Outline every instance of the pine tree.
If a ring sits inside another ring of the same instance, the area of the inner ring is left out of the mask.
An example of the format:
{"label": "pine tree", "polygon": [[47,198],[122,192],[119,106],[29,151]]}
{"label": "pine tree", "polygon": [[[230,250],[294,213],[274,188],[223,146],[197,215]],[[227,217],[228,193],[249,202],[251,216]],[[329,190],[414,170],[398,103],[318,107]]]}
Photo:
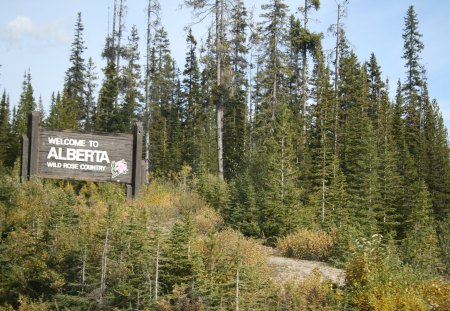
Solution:
{"label": "pine tree", "polygon": [[356,218],[363,226],[366,232],[374,234],[376,224],[375,213],[379,206],[378,161],[376,146],[376,139],[373,128],[368,116],[368,93],[367,74],[366,67],[361,67],[355,56],[352,52],[349,57],[342,59],[341,76],[339,89],[341,104],[342,142],[342,167],[347,179],[348,187],[348,192],[351,197],[351,207]]}
{"label": "pine tree", "polygon": [[311,117],[309,112],[308,103],[310,89],[309,60],[309,55],[313,58],[320,54],[322,34],[312,32],[309,28],[310,15],[312,10],[317,11],[320,7],[320,0],[305,0],[303,5],[299,9],[301,16],[302,24],[298,26],[299,30],[296,40],[298,54],[295,58],[300,57],[300,71],[296,74],[301,80],[294,84],[301,89],[300,93],[300,97],[297,101],[299,106],[294,112],[297,116],[295,122],[298,128],[296,131],[296,160],[302,183],[306,188],[311,187],[309,183],[311,166],[311,156],[307,141],[308,139],[308,130],[311,126]]}
{"label": "pine tree", "polygon": [[[287,70],[286,64],[287,56],[284,51],[287,44],[287,35],[286,31],[288,6],[280,0],[274,0],[267,4],[262,5],[262,9],[267,12],[260,15],[263,19],[260,25],[263,39],[261,43],[266,52],[262,62],[263,67],[258,77],[260,85],[262,98],[260,110],[269,113],[268,118],[272,120],[276,117],[278,103],[286,100],[287,92],[285,85]],[[261,118],[260,121],[266,122],[267,118]]]}
{"label": "pine tree", "polygon": [[240,173],[244,166],[246,153],[247,125],[247,108],[246,104],[247,88],[248,82],[246,77],[247,67],[248,66],[246,57],[248,52],[246,44],[247,12],[242,1],[238,1],[236,5],[232,10],[230,24],[231,24],[229,46],[229,61],[230,65],[227,69],[228,74],[224,75],[224,82],[228,85],[229,91],[229,95],[225,97],[224,103],[223,138],[223,149],[224,175],[226,180],[230,180],[236,177]]}
{"label": "pine tree", "polygon": [[434,217],[438,220],[444,221],[449,218],[450,194],[450,150],[448,140],[448,133],[445,127],[442,115],[439,109],[437,101],[425,101],[424,112],[422,146],[421,167],[421,171],[423,175],[431,196],[431,201],[433,205]]}
{"label": "pine tree", "polygon": [[405,237],[403,244],[406,261],[419,271],[429,274],[437,274],[442,267],[442,263],[440,259],[441,254],[438,245],[438,241],[434,219],[432,215],[432,207],[430,195],[426,187],[425,183],[420,181],[416,186],[418,192],[416,194],[411,212],[407,220],[407,227]]}
{"label": "pine tree", "polygon": [[[75,120],[71,114],[67,109],[69,108],[66,104],[64,106],[63,97],[59,91],[55,97],[52,93],[52,96],[49,115],[46,122],[48,127],[55,129],[73,128]],[[66,94],[66,91],[64,90],[63,94]]]}
{"label": "pine tree", "polygon": [[16,112],[13,116],[11,142],[10,141],[11,150],[11,156],[10,158],[11,164],[14,163],[19,156],[20,152],[20,141],[22,134],[26,134],[27,132],[28,116],[31,112],[36,110],[36,101],[35,101],[33,88],[31,82],[31,74],[29,70],[28,73],[24,73],[24,80],[22,83],[22,90]]}
{"label": "pine tree", "polygon": [[217,67],[215,63],[214,44],[214,39],[211,33],[209,33],[205,43],[200,49],[200,62],[203,68],[200,77],[200,92],[201,96],[203,113],[205,117],[205,144],[203,148],[203,155],[201,161],[204,169],[208,172],[213,172],[218,171],[218,160],[217,152],[218,152],[216,136],[217,132],[215,134],[214,130],[216,127],[216,108],[214,102],[214,82],[217,75],[216,73]]}
{"label": "pine tree", "polygon": [[141,75],[139,61],[139,53],[138,46],[139,38],[136,26],[133,26],[129,37],[129,42],[124,52],[124,57],[127,62],[126,66],[122,70],[121,87],[121,91],[123,94],[123,101],[121,109],[122,121],[121,120],[122,132],[131,132],[133,126],[133,122],[137,120],[138,109],[142,100],[141,87]]}
{"label": "pine tree", "polygon": [[338,157],[332,154],[332,159],[329,170],[332,172],[332,176],[330,177],[329,188],[325,208],[328,214],[322,225],[326,228],[346,228],[354,224],[352,217],[351,198],[348,192],[348,187],[345,176],[341,169]]}
{"label": "pine tree", "polygon": [[201,157],[202,146],[205,134],[204,133],[204,126],[205,118],[203,112],[200,94],[200,75],[196,53],[197,42],[192,34],[191,28],[186,39],[188,49],[186,56],[185,67],[183,73],[184,77],[182,86],[183,92],[182,94],[183,98],[184,113],[183,117],[184,121],[184,152],[183,161],[192,167],[194,171],[197,171]]}
{"label": "pine tree", "polygon": [[227,208],[224,214],[226,222],[231,225],[231,227],[238,230],[246,236],[257,238],[261,236],[261,234],[258,223],[258,209],[256,203],[257,201],[256,194],[248,168],[246,171],[240,173],[234,180],[230,187],[230,201],[227,205]]}
{"label": "pine tree", "polygon": [[35,101],[33,88],[31,84],[31,74],[29,70],[28,73],[24,73],[24,80],[22,84],[22,91],[19,102],[17,108],[16,123],[14,124],[16,131],[20,135],[27,132],[27,127],[28,117],[29,113],[36,110],[36,101]]}
{"label": "pine tree", "polygon": [[413,6],[408,7],[407,15],[404,20],[404,27],[402,36],[404,41],[403,54],[402,58],[405,59],[406,76],[403,88],[405,111],[405,127],[406,140],[410,154],[414,160],[416,166],[419,166],[419,161],[420,145],[422,100],[421,93],[424,83],[423,79],[424,69],[421,63],[420,53],[425,46],[421,40],[422,35],[418,29],[418,19]]}
{"label": "pine tree", "polygon": [[296,171],[294,165],[294,155],[292,143],[292,136],[293,132],[292,123],[292,113],[285,103],[278,102],[276,118],[267,126],[270,128],[269,134],[259,146],[257,150],[259,157],[252,160],[252,170],[253,180],[255,184],[257,197],[257,205],[259,208],[259,219],[260,229],[269,244],[274,243],[277,237],[280,237],[294,230],[302,220],[308,216],[300,213],[301,209],[301,203],[299,199],[300,194],[297,185]]}
{"label": "pine tree", "polygon": [[[81,12],[78,12],[75,28],[74,40],[72,44],[72,49],[70,57],[71,67],[66,71],[65,86],[67,93],[67,97],[64,104],[67,105],[66,110],[71,112],[70,115],[72,115],[76,118],[77,126],[75,127],[83,128],[86,121],[86,116],[85,89],[86,83],[85,79],[86,73],[86,66],[83,54],[85,49],[83,35],[84,27],[82,23]],[[69,123],[75,123],[74,121]]]}
{"label": "pine tree", "polygon": [[335,121],[334,126],[334,148],[335,156],[339,154],[340,131],[339,130],[340,111],[339,100],[339,79],[340,75],[341,59],[347,52],[347,41],[343,27],[342,22],[342,18],[346,16],[348,0],[343,0],[337,3],[337,20],[336,24],[331,26],[330,28],[333,33],[336,37],[336,44],[334,48],[334,86],[336,101],[335,99],[334,116]]}
{"label": "pine tree", "polygon": [[[377,106],[377,139],[379,166],[378,169],[380,181],[381,210],[377,214],[380,231],[383,235],[391,234],[394,238],[400,220],[399,207],[401,205],[403,193],[402,180],[398,168],[398,150],[396,150],[393,126],[394,118],[394,110],[389,100],[387,90],[381,90],[379,102]],[[401,116],[401,111],[396,113]]]}
{"label": "pine tree", "polygon": [[6,165],[9,159],[10,145],[9,147],[10,126],[10,116],[9,103],[9,99],[6,94],[6,91],[4,91],[1,99],[0,106],[0,146],[2,146],[0,149],[0,165]]}
{"label": "pine tree", "polygon": [[414,200],[417,193],[416,185],[418,181],[418,176],[414,161],[410,154],[406,140],[406,128],[405,121],[402,117],[404,113],[404,102],[402,92],[402,86],[399,80],[398,82],[392,120],[392,131],[394,154],[394,161],[397,167],[397,171],[401,178],[401,188],[402,194],[401,198],[397,203],[397,213],[399,216],[400,222],[397,228],[397,238],[401,239],[405,237],[405,232],[406,228],[405,224],[405,220],[411,212]]}
{"label": "pine tree", "polygon": [[373,124],[374,129],[378,132],[378,128],[382,125],[379,124],[384,121],[382,119],[379,115],[379,110],[381,109],[381,105],[382,95],[385,87],[385,83],[381,80],[381,71],[374,53],[372,53],[369,61],[367,64],[368,69],[369,87],[369,109],[368,111],[369,117]]}
{"label": "pine tree", "polygon": [[96,108],[95,96],[97,84],[96,81],[98,77],[95,71],[96,68],[93,62],[92,58],[89,58],[87,65],[86,72],[86,82],[85,97],[86,121],[83,128],[87,131],[92,131],[94,127],[93,120],[95,114]]}
{"label": "pine tree", "polygon": [[150,153],[150,161],[149,166],[151,171],[162,173],[167,173],[173,170],[178,171],[181,167],[180,159],[181,154],[178,142],[181,138],[180,127],[178,123],[181,119],[181,107],[179,104],[179,95],[176,88],[178,85],[178,71],[175,63],[170,53],[168,35],[164,28],[162,27],[156,31],[154,39],[154,47],[151,58],[151,72],[152,80],[151,82],[153,91],[150,110],[151,114],[151,119],[149,131]]}
{"label": "pine tree", "polygon": [[309,148],[311,151],[312,160],[311,175],[311,189],[315,192],[313,201],[318,202],[319,217],[322,223],[331,221],[331,210],[328,210],[329,192],[330,182],[335,173],[331,164],[333,160],[333,143],[334,137],[333,132],[334,118],[333,113],[334,97],[334,93],[331,82],[330,72],[329,68],[325,67],[323,54],[320,50],[316,57],[312,78],[312,97],[315,103],[311,108],[311,127],[309,135]]}
{"label": "pine tree", "polygon": [[195,232],[190,213],[189,212],[184,216],[183,223],[176,223],[172,229],[164,251],[165,256],[162,262],[161,270],[161,284],[164,284],[164,291],[167,293],[171,293],[175,286],[188,287],[192,292],[196,287],[196,279],[198,271],[199,255],[194,246],[194,236]]}
{"label": "pine tree", "polygon": [[94,127],[96,131],[112,132],[116,132],[120,131],[120,119],[119,107],[116,106],[115,101],[119,93],[117,80],[118,78],[117,70],[114,62],[109,62],[104,70],[105,77],[101,88],[99,92],[99,96],[95,114],[94,117]]}

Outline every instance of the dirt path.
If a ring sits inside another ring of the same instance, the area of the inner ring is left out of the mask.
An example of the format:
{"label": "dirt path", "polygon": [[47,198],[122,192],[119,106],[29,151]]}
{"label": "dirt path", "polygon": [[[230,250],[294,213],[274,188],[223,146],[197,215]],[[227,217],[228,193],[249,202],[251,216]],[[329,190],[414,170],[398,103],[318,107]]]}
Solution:
{"label": "dirt path", "polygon": [[324,278],[328,279],[339,286],[343,286],[345,281],[344,270],[332,267],[322,262],[302,260],[295,259],[277,256],[272,255],[268,257],[268,265],[273,268],[274,272],[273,279],[279,282],[284,282],[288,280],[303,280],[311,273],[314,268],[318,268],[322,274]]}

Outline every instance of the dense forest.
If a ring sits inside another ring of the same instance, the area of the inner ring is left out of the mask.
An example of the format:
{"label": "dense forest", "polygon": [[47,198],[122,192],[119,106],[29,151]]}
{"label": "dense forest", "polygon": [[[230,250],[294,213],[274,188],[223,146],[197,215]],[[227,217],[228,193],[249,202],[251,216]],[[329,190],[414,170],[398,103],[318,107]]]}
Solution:
{"label": "dense forest", "polygon": [[[373,53],[368,60],[360,60],[351,48],[343,26],[347,1],[336,2],[336,23],[330,27],[336,42],[331,54],[322,49],[323,33],[312,32],[308,23],[320,7],[320,0],[305,0],[296,14],[281,0],[267,0],[256,23],[241,0],[183,0],[197,21],[207,24],[204,42],[199,46],[191,30],[187,32],[185,65],[180,69],[171,55],[167,33],[159,18],[159,0],[148,0],[145,54],[141,59],[137,27],[132,26],[125,39],[125,0],[115,0],[111,33],[106,34],[102,82],[91,58],[86,59],[82,14],[77,15],[64,86],[53,94],[46,112],[42,100],[35,98],[30,70],[25,73],[19,103],[10,103],[7,91],[2,92],[0,113],[0,310],[154,310],[450,310],[450,151],[448,135],[437,100],[429,95],[426,72],[421,56],[424,46],[415,7],[405,8],[402,61],[406,78],[398,81],[396,90],[391,90]],[[18,172],[21,134],[26,132],[28,113],[40,110],[42,127],[93,132],[130,132],[136,120],[144,124],[144,151],[149,183],[137,200],[126,200],[120,185],[33,179],[20,185]],[[346,270],[346,284],[342,287],[323,281],[316,273],[302,283],[276,284],[270,278],[265,258],[272,247],[287,256],[327,261]]]}

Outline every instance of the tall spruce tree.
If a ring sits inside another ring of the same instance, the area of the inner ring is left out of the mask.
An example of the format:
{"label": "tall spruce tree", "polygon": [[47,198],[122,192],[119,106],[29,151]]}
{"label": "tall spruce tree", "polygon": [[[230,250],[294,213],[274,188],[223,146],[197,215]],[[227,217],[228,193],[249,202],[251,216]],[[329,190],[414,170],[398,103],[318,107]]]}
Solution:
{"label": "tall spruce tree", "polygon": [[86,48],[84,44],[83,34],[84,28],[82,21],[81,12],[78,12],[77,19],[75,26],[75,31],[70,58],[71,65],[66,73],[65,82],[65,87],[67,91],[67,97],[64,104],[67,105],[66,110],[69,111],[74,111],[69,114],[76,118],[75,122],[69,122],[77,125],[75,126],[83,129],[86,122],[86,116],[85,89],[86,83],[85,79],[86,73],[86,65],[83,56],[84,51]]}
{"label": "tall spruce tree", "polygon": [[413,6],[408,7],[407,15],[404,20],[404,25],[402,37],[404,41],[403,54],[402,58],[405,60],[406,75],[403,89],[405,112],[405,127],[406,141],[411,155],[414,160],[416,167],[419,165],[420,141],[422,112],[422,100],[421,96],[424,85],[423,75],[424,69],[421,63],[421,58],[420,54],[425,46],[421,40],[422,35],[419,31],[418,27],[419,23],[417,15]]}
{"label": "tall spruce tree", "polygon": [[108,62],[104,71],[105,77],[99,92],[99,96],[95,114],[94,117],[94,128],[96,131],[113,132],[118,132],[121,130],[120,123],[120,110],[115,101],[119,93],[118,84],[118,75],[116,66],[113,61]]}
{"label": "tall spruce tree", "polygon": [[376,232],[376,223],[375,214],[379,206],[378,162],[376,146],[376,140],[373,128],[368,116],[368,81],[366,67],[359,64],[355,54],[350,53],[349,57],[343,58],[342,61],[340,84],[339,88],[341,104],[342,143],[342,160],[343,170],[347,178],[348,188],[348,192],[351,197],[352,212],[356,220],[361,224],[364,231],[372,234]]}
{"label": "tall spruce tree", "polygon": [[11,160],[12,164],[16,160],[20,153],[20,141],[22,134],[26,134],[27,132],[28,115],[33,111],[35,111],[37,106],[34,96],[34,91],[31,82],[31,75],[30,70],[24,74],[24,79],[22,83],[22,90],[16,112],[13,116],[12,131],[10,146],[11,146]]}
{"label": "tall spruce tree", "polygon": [[204,129],[205,117],[203,112],[200,94],[200,75],[197,57],[197,43],[190,28],[186,39],[188,50],[186,53],[185,63],[185,67],[183,72],[184,78],[182,82],[182,91],[184,111],[183,119],[184,121],[184,135],[183,148],[184,152],[183,161],[191,166],[197,172],[202,156],[203,141],[205,137]]}
{"label": "tall spruce tree", "polygon": [[4,91],[0,103],[0,145],[2,146],[0,149],[0,165],[6,165],[9,155],[10,148],[9,144],[10,128],[10,116],[9,103],[9,99],[6,94],[6,91]]}
{"label": "tall spruce tree", "polygon": [[246,20],[247,16],[247,11],[242,1],[238,1],[232,10],[230,22],[229,59],[229,67],[227,67],[227,73],[223,78],[228,80],[229,96],[224,100],[223,141],[223,149],[224,175],[226,180],[230,180],[236,177],[244,167],[246,152],[247,126],[247,108],[246,101],[248,83],[246,75],[248,66],[247,57],[248,49],[246,44],[247,38],[246,33],[248,25]]}
{"label": "tall spruce tree", "polygon": [[[178,123],[181,119],[180,118],[181,113],[179,103],[179,95],[176,89],[178,85],[178,71],[175,63],[170,53],[168,36],[165,29],[161,26],[155,33],[151,60],[152,84],[153,91],[150,110],[151,112],[151,119],[149,131],[150,148],[150,170],[160,173],[164,173],[181,168],[179,159],[180,151],[176,141],[181,139],[178,132],[175,138],[173,129],[179,129]],[[176,159],[171,156],[177,155]]]}
{"label": "tall spruce tree", "polygon": [[421,155],[421,171],[431,196],[431,201],[433,206],[435,220],[443,221],[448,220],[450,213],[450,181],[450,151],[448,139],[448,133],[445,127],[442,115],[436,100],[431,101],[426,100],[423,111],[424,115],[423,120],[423,127]]}
{"label": "tall spruce tree", "polygon": [[216,72],[217,68],[215,61],[215,55],[214,50],[215,46],[214,42],[214,38],[211,32],[209,32],[205,42],[200,49],[200,58],[199,60],[202,66],[200,78],[202,107],[205,118],[205,143],[203,155],[201,161],[204,169],[208,172],[214,172],[218,171],[218,160],[217,152],[218,152],[216,136],[217,132],[215,132],[217,118],[216,117],[215,96],[213,91],[215,87]]}
{"label": "tall spruce tree", "polygon": [[133,122],[138,119],[138,110],[142,101],[141,86],[142,86],[141,77],[141,68],[139,62],[140,57],[138,44],[139,42],[139,37],[136,26],[134,24],[128,39],[128,44],[124,49],[123,56],[127,63],[122,69],[122,76],[120,82],[121,86],[120,88],[123,95],[123,101],[121,107],[121,111],[122,119],[121,123],[123,132],[131,132],[133,126]]}
{"label": "tall spruce tree", "polygon": [[323,224],[328,223],[332,220],[332,210],[329,203],[330,180],[337,174],[333,169],[333,142],[334,138],[333,131],[334,118],[333,114],[334,94],[331,82],[330,70],[325,65],[325,59],[322,52],[318,50],[312,76],[312,89],[311,95],[314,103],[311,108],[311,127],[309,135],[309,148],[311,151],[312,160],[311,175],[311,190],[314,191],[314,202],[318,202],[318,210],[319,218]]}
{"label": "tall spruce tree", "polygon": [[408,216],[406,223],[406,229],[405,238],[402,242],[406,261],[412,265],[420,273],[437,274],[442,267],[441,257],[434,219],[432,215],[432,205],[430,195],[424,182],[419,181],[416,187],[417,191],[416,196],[413,201],[411,212]]}
{"label": "tall spruce tree", "polygon": [[95,97],[97,85],[97,81],[98,77],[96,72],[96,68],[93,62],[92,58],[89,58],[86,69],[85,102],[85,106],[86,120],[83,128],[87,131],[91,131],[94,127],[93,121],[96,109],[96,104]]}

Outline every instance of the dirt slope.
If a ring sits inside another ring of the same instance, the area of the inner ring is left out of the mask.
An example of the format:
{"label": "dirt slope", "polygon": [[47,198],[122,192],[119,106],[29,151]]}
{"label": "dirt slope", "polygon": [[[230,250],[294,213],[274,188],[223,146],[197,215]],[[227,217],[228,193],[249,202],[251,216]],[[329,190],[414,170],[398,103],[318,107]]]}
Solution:
{"label": "dirt slope", "polygon": [[273,279],[278,282],[284,282],[288,280],[298,280],[300,281],[306,278],[314,268],[318,268],[325,279],[329,279],[338,286],[343,286],[345,279],[344,270],[332,267],[322,262],[293,259],[273,255],[268,257],[268,265],[273,268]]}

